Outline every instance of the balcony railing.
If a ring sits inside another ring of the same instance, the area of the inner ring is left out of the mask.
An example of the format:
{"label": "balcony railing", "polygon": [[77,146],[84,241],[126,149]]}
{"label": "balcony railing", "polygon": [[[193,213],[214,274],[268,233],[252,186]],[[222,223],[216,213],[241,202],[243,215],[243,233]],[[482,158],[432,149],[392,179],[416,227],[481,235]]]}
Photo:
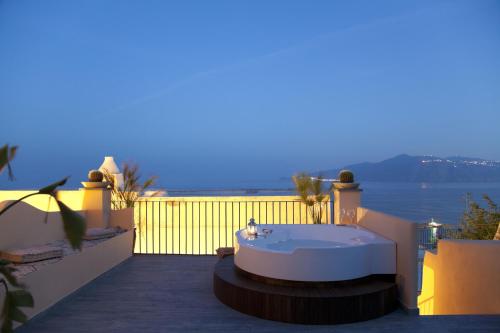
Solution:
{"label": "balcony railing", "polygon": [[436,248],[438,240],[443,239],[462,239],[462,231],[459,225],[450,225],[444,224],[440,226],[430,226],[426,224],[424,225],[419,225],[417,229],[417,233],[419,248],[428,250]]}
{"label": "balcony railing", "polygon": [[[148,254],[213,255],[218,247],[232,247],[234,243],[234,235],[237,230],[244,228],[252,216],[260,224],[309,224],[313,223],[307,206],[294,196],[276,197],[218,197],[146,198],[137,202],[134,210],[136,231],[135,253]],[[315,206],[322,211],[322,223],[333,223],[333,201],[326,201]]]}

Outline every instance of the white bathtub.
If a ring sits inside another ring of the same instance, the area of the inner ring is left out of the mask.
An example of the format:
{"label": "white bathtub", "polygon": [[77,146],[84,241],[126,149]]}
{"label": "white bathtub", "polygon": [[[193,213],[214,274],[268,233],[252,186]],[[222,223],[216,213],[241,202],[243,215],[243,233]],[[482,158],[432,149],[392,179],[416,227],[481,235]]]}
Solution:
{"label": "white bathtub", "polygon": [[374,274],[396,274],[396,247],[395,243],[360,227],[353,226],[319,225],[259,225],[260,231],[264,228],[272,229],[272,233],[265,237],[260,235],[256,238],[248,237],[245,229],[236,232],[235,263],[240,269],[257,275],[276,279],[298,281],[338,281],[355,279]]}

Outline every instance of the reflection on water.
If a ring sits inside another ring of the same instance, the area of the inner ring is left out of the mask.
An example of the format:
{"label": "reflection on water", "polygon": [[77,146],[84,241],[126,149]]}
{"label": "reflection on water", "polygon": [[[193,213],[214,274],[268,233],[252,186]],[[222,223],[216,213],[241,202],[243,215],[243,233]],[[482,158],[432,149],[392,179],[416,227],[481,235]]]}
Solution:
{"label": "reflection on water", "polygon": [[435,184],[427,183],[423,184],[415,183],[362,183],[363,188],[362,203],[365,207],[388,213],[419,222],[425,222],[433,218],[442,223],[452,224],[456,224],[460,223],[460,219],[466,207],[466,199],[467,193],[471,193],[473,199],[483,205],[482,195],[487,193],[496,203],[500,202],[500,183],[449,183]]}

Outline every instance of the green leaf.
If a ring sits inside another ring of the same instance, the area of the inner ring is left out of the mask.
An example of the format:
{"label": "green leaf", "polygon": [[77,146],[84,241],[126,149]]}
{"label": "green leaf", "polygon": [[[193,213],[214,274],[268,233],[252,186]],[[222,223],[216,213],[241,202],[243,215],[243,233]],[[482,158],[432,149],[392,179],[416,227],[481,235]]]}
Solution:
{"label": "green leaf", "polygon": [[0,147],[0,174],[6,166],[8,169],[9,179],[14,179],[10,163],[14,158],[16,154],[18,147],[16,146],[9,147],[8,145],[3,145],[5,146]]}
{"label": "green leaf", "polygon": [[[12,320],[7,317],[4,318],[4,314],[2,317],[3,319],[3,323],[1,328],[1,332],[4,333],[8,333],[13,332]],[[4,310],[6,306],[6,301],[4,301]]]}
{"label": "green leaf", "polygon": [[13,327],[12,322],[14,321],[18,322],[23,323],[27,321],[27,317],[18,307],[34,307],[34,301],[32,295],[27,291],[22,289],[18,289],[20,290],[7,291],[4,302],[2,316],[3,323],[2,328],[2,332],[12,332]]}
{"label": "green leaf", "polygon": [[10,318],[12,321],[16,321],[21,323],[25,323],[27,321],[27,317],[19,308],[14,305],[11,305],[11,309],[9,310],[9,314]]}
{"label": "green leaf", "polygon": [[13,300],[14,304],[18,307],[33,307],[34,305],[34,301],[32,295],[26,290],[22,289],[18,289],[18,290],[11,291],[9,292]]}
{"label": "green leaf", "polygon": [[22,287],[22,285],[16,278],[13,274],[16,270],[16,269],[10,266],[5,265],[1,265],[3,266],[0,266],[0,272],[4,277],[7,282],[13,286],[18,287]]}
{"label": "green leaf", "polygon": [[46,194],[53,195],[57,187],[62,186],[67,182],[68,178],[67,176],[66,178],[51,184],[41,189],[39,189],[38,193],[42,194]]}
{"label": "green leaf", "polygon": [[73,249],[81,249],[82,239],[84,235],[86,230],[86,226],[85,219],[78,213],[72,210],[62,202],[56,199],[60,212],[63,222],[65,234]]}

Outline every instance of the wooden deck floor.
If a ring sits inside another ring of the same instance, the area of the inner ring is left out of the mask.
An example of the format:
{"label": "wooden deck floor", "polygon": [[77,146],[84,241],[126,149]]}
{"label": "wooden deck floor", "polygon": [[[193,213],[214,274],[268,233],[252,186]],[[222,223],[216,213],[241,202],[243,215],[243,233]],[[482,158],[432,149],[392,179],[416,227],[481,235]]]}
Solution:
{"label": "wooden deck floor", "polygon": [[135,256],[99,278],[17,330],[21,332],[204,332],[225,332],[229,333],[246,332],[422,332],[430,333],[443,332],[500,332],[500,316],[408,316],[400,310],[378,319],[361,323],[330,326],[305,326],[268,321],[248,316],[235,311],[220,303],[212,293],[212,270],[217,258],[212,256]]}

